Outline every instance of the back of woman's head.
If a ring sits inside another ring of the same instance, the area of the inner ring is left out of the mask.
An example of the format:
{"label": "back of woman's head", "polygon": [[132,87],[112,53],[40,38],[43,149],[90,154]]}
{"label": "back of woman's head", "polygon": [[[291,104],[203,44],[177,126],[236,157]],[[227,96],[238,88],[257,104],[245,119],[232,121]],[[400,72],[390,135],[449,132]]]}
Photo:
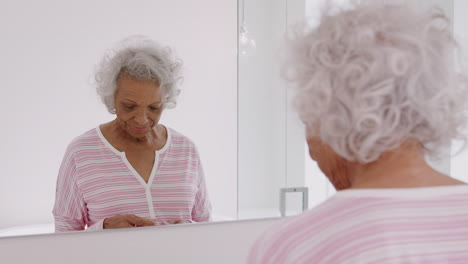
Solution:
{"label": "back of woman's head", "polygon": [[457,47],[451,33],[450,21],[441,9],[433,7],[422,8],[413,4],[391,4],[373,0],[355,3],[345,9],[338,8],[329,3],[324,9],[318,26],[312,30],[307,26],[300,26],[288,41],[283,71],[287,79],[293,82],[296,89],[295,105],[301,118],[307,126],[315,128],[315,135],[332,147],[334,151],[348,160],[366,163],[374,161],[383,153],[393,149],[409,139],[420,142],[429,155],[436,156],[440,153],[441,148],[455,138],[463,138],[462,131],[465,125],[464,109],[468,90],[466,75],[457,73],[455,60]]}

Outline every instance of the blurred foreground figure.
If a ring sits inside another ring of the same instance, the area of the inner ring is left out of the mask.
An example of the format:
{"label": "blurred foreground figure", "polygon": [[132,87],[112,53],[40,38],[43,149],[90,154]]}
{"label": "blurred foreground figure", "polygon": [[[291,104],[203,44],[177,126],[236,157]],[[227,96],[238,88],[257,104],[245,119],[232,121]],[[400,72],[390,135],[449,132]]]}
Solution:
{"label": "blurred foreground figure", "polygon": [[406,1],[394,4],[390,1],[359,1],[346,8],[340,8],[329,3],[324,9],[318,27],[311,29],[302,27],[288,40],[283,71],[286,78],[294,84],[296,95],[295,106],[306,128],[310,155],[339,192],[320,205],[301,215],[284,220],[261,237],[254,246],[249,257],[249,264],[325,263],[468,263],[468,185],[432,169],[425,161],[425,157],[441,157],[441,150],[455,139],[466,140],[463,131],[466,122],[465,109],[467,98],[467,75],[456,71],[457,45],[450,31],[450,21],[440,8],[425,6],[423,2]]}

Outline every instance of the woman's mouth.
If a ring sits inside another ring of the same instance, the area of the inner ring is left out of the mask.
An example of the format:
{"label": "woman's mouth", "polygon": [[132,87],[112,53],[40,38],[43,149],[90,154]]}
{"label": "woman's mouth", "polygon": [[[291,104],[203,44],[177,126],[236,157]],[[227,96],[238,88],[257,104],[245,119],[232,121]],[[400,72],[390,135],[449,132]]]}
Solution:
{"label": "woman's mouth", "polygon": [[146,132],[148,128],[146,127],[138,127],[132,126],[131,129],[136,132],[138,133],[142,133]]}

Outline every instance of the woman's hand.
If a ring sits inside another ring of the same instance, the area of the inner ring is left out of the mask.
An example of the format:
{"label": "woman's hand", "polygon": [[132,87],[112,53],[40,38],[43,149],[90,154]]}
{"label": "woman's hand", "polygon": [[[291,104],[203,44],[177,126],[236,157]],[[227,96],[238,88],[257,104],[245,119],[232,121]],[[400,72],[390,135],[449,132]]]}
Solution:
{"label": "woman's hand", "polygon": [[104,229],[127,228],[132,227],[153,226],[156,225],[153,221],[148,219],[142,218],[132,214],[127,214],[125,215],[119,215],[104,219],[103,226]]}
{"label": "woman's hand", "polygon": [[181,224],[194,223],[196,223],[190,220],[169,220],[171,221],[167,221],[159,223],[159,225],[166,225],[177,224]]}

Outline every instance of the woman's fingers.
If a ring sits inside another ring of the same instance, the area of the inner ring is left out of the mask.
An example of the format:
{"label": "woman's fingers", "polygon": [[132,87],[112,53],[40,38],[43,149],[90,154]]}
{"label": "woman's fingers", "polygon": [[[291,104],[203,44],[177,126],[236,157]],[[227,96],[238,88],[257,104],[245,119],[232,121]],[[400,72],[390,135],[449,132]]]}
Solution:
{"label": "woman's fingers", "polygon": [[154,226],[155,224],[153,221],[145,218],[139,217],[135,215],[127,215],[127,220],[129,224],[136,227],[145,226]]}
{"label": "woman's fingers", "polygon": [[118,215],[108,218],[104,219],[104,223],[103,225],[104,229],[123,228],[135,227],[148,226],[152,226],[156,224],[151,220],[139,217],[135,215],[131,214],[126,214],[128,215]]}
{"label": "woman's fingers", "polygon": [[189,220],[182,220],[178,219],[180,220],[171,220],[163,222],[160,222],[159,225],[165,225],[178,224],[182,224],[193,223]]}
{"label": "woman's fingers", "polygon": [[146,226],[165,225],[193,223],[189,220],[180,220],[182,219],[175,220],[171,220],[163,222],[159,222],[149,219],[140,217],[133,214],[128,214],[124,215],[119,215],[104,219],[104,229],[119,228],[142,227]]}
{"label": "woman's fingers", "polygon": [[123,215],[119,215],[115,216],[107,218],[104,219],[103,228],[106,229],[122,228],[131,227],[130,223],[127,223],[129,222],[124,219],[127,218]]}

